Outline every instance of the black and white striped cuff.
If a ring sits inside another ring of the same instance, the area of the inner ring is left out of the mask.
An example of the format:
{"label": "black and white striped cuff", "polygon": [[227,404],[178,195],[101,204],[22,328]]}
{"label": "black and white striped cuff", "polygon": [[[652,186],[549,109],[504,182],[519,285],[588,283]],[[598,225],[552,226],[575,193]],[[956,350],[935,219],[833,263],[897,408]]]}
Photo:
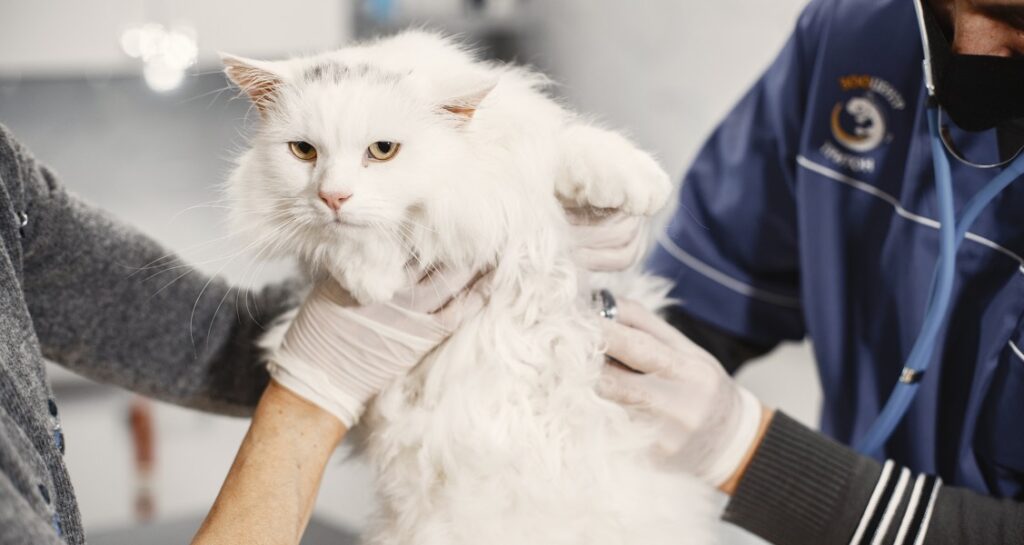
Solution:
{"label": "black and white striped cuff", "polygon": [[889,462],[883,465],[811,430],[777,411],[722,517],[772,543],[792,545],[893,545],[918,545],[922,543],[933,512],[941,483],[938,479],[927,475],[913,477],[909,471]]}
{"label": "black and white striped cuff", "polygon": [[[924,540],[941,484],[941,479],[931,475],[921,474],[912,479],[910,469],[897,467],[892,460],[888,460],[884,465],[850,543],[852,545],[921,545]],[[894,531],[895,535],[891,541],[886,538]]]}

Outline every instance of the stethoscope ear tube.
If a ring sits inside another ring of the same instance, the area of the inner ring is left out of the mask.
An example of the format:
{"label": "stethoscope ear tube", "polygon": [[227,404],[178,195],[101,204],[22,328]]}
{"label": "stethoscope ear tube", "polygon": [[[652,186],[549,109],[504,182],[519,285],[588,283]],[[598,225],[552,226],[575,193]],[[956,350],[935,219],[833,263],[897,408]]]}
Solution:
{"label": "stethoscope ear tube", "polygon": [[939,334],[948,314],[956,269],[956,252],[968,231],[984,209],[1001,191],[1024,173],[1024,155],[1016,157],[1005,169],[986,184],[964,207],[958,222],[955,217],[950,163],[942,140],[938,106],[930,99],[927,114],[929,127],[940,224],[939,232],[940,250],[930,288],[930,295],[922,328],[901,371],[900,378],[878,416],[856,446],[858,450],[869,455],[879,454],[896,427],[904,417],[920,386],[920,380],[932,361]]}
{"label": "stethoscope ear tube", "polygon": [[935,96],[935,89],[931,58],[931,46],[927,32],[923,2],[925,0],[913,0],[923,51],[923,67],[926,89],[930,98]]}

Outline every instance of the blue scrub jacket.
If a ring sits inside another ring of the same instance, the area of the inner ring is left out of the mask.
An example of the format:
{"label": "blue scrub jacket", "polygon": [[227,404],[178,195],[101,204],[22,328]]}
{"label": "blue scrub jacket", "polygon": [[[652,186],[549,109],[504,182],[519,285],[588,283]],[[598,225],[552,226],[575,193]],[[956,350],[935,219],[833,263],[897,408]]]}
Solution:
{"label": "blue scrub jacket", "polygon": [[[813,345],[824,392],[822,431],[843,443],[853,444],[865,433],[891,392],[921,325],[938,248],[936,200],[926,118],[921,43],[911,0],[815,0],[808,5],[779,56],[709,138],[684,179],[676,212],[647,265],[652,272],[671,279],[685,311],[739,337],[765,343],[809,338]],[[883,454],[915,470],[938,474],[947,482],[999,497],[1024,499],[1024,181],[1016,181],[983,213],[960,250],[951,314],[919,393]],[[953,126],[952,138],[966,155],[977,161],[996,161],[998,156],[995,131],[967,133]],[[996,173],[951,162],[957,210]]]}

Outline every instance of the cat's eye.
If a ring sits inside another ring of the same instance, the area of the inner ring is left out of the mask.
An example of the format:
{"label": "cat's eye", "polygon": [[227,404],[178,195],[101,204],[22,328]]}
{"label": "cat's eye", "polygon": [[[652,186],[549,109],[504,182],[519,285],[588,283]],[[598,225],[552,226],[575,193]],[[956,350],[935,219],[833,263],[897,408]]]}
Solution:
{"label": "cat's eye", "polygon": [[387,141],[378,141],[371,144],[367,149],[367,158],[374,161],[379,161],[381,162],[390,160],[396,155],[400,147],[399,143]]}
{"label": "cat's eye", "polygon": [[316,148],[307,142],[301,141],[289,142],[289,148],[292,154],[297,158],[303,161],[314,161],[317,157],[317,152]]}

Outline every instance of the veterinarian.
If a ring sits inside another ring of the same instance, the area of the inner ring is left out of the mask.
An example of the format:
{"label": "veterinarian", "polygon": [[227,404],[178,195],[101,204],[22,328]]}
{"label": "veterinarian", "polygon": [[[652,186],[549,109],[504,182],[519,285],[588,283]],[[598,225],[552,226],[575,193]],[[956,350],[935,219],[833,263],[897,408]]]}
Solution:
{"label": "veterinarian", "polygon": [[[642,404],[664,419],[666,453],[732,495],[723,518],[777,544],[1024,544],[1024,229],[1024,181],[1015,181],[984,208],[957,252],[950,302],[927,369],[904,367],[925,318],[940,250],[941,176],[933,165],[948,158],[956,213],[1024,147],[1024,0],[881,0],[813,0],[777,59],[711,135],[685,177],[677,210],[648,263],[651,270],[674,281],[673,296],[684,302],[670,312],[669,320],[685,337],[634,305],[620,301],[617,325],[608,325],[609,354],[642,375],[609,365],[603,386],[604,394],[627,404]],[[762,410],[727,374],[786,340],[811,339],[825,396],[819,435],[781,413]],[[915,398],[882,448],[865,455],[846,445],[862,445],[898,382],[918,388]],[[936,102],[941,130],[928,127]],[[922,36],[929,45],[926,81]]]}
{"label": "veterinarian", "polygon": [[[65,445],[60,411],[47,381],[44,358],[85,376],[179,405],[217,413],[241,415],[251,413],[266,389],[267,404],[287,411],[290,419],[266,418],[275,427],[272,438],[255,437],[279,448],[246,464],[259,485],[279,490],[282,482],[312,502],[320,479],[292,480],[297,468],[329,446],[328,456],[346,429],[336,418],[268,379],[255,343],[275,317],[299,304],[297,285],[278,285],[250,294],[194,271],[177,278],[187,266],[152,240],[74,197],[0,124],[0,545],[84,544],[85,540],[79,511],[64,460]],[[392,378],[408,370],[454,328],[462,314],[481,302],[477,286],[463,290],[474,274],[452,271],[425,278],[389,303],[357,308],[328,285],[318,286],[306,300],[298,321],[288,330],[289,353],[325,370],[339,358],[336,346],[342,344],[355,363],[346,367],[331,398],[341,400],[337,412],[357,417],[367,399]],[[251,543],[285,534],[277,543],[297,542],[296,520],[304,527],[310,512],[297,513],[286,506],[260,505],[265,511],[255,524],[233,529],[229,539],[209,529],[205,534],[211,543]],[[215,521],[260,500],[237,490],[229,506],[210,514]],[[328,325],[319,328],[310,316]]]}

